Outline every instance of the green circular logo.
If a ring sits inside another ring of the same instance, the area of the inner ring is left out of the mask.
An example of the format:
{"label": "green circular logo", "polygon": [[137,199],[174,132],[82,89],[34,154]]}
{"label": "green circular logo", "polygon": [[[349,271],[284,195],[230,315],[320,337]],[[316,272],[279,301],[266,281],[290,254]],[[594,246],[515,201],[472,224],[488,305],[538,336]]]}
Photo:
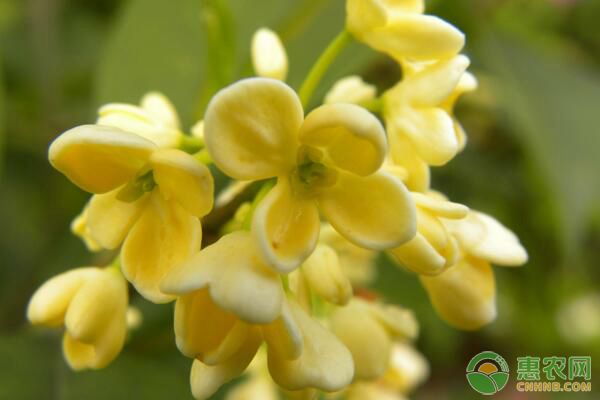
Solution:
{"label": "green circular logo", "polygon": [[485,351],[478,354],[471,359],[466,369],[466,378],[472,388],[481,394],[486,395],[492,395],[502,390],[506,385],[509,379],[509,369],[508,365],[503,357],[496,353],[491,351]]}

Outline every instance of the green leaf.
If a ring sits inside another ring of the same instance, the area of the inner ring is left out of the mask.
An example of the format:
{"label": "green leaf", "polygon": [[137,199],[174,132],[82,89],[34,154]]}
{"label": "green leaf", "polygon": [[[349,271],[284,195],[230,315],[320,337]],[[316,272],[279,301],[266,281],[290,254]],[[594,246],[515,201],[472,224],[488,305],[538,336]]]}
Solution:
{"label": "green leaf", "polygon": [[204,75],[204,48],[200,1],[190,0],[165,1],[161,0],[132,0],[125,5],[116,23],[99,67],[96,85],[96,100],[99,105],[108,102],[126,102],[137,103],[146,92],[153,90],[161,91],[173,101],[186,127],[195,121],[195,110],[200,99]]}
{"label": "green leaf", "polygon": [[4,95],[4,83],[2,65],[2,55],[0,52],[0,181],[2,176],[4,165],[4,148],[5,140],[4,135],[5,123],[4,119],[6,107],[6,101]]}
{"label": "green leaf", "polygon": [[551,191],[549,201],[554,200],[559,220],[562,226],[562,242],[566,244],[566,249],[571,255],[580,240],[590,214],[598,210],[600,195],[597,174],[600,169],[598,150],[600,146],[600,136],[597,130],[600,125],[600,75],[564,52],[549,52],[527,42],[526,38],[497,32],[482,39],[478,49],[485,64],[495,75],[493,87],[513,129],[540,169]]}

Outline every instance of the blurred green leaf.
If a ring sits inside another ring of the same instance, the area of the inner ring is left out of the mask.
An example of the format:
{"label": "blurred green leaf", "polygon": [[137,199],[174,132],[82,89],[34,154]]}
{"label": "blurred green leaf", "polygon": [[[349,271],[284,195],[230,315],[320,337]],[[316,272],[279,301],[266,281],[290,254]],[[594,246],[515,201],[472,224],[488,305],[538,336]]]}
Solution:
{"label": "blurred green leaf", "polygon": [[96,85],[96,99],[99,104],[116,101],[137,103],[144,94],[151,90],[161,91],[174,102],[185,125],[194,122],[195,105],[199,102],[204,74],[204,46],[201,19],[201,1],[189,0],[166,1],[160,0],[131,0],[124,7],[116,23],[99,68]]}
{"label": "blurred green leaf", "polygon": [[547,180],[552,196],[548,196],[548,201],[555,199],[558,216],[563,228],[561,234],[567,250],[571,253],[580,241],[588,217],[599,204],[600,192],[597,175],[600,165],[597,153],[600,148],[600,136],[597,129],[600,124],[600,75],[563,52],[551,53],[530,44],[522,37],[515,37],[505,33],[494,33],[482,39],[478,48],[483,62],[496,76],[494,88],[509,122]]}
{"label": "blurred green leaf", "polygon": [[4,133],[5,126],[4,124],[4,120],[6,105],[6,101],[4,97],[4,78],[2,66],[2,55],[0,52],[0,179],[1,181],[4,165],[4,146],[5,142]]}

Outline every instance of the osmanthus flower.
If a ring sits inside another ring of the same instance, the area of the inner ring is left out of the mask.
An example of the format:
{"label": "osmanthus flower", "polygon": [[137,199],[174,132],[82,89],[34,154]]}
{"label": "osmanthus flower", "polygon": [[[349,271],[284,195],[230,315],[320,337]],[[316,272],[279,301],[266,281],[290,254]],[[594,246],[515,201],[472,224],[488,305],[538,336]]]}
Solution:
{"label": "osmanthus flower", "polygon": [[126,281],[116,268],[83,267],[66,272],[52,278],[43,284],[31,298],[27,311],[27,317],[32,324],[53,327],[64,325],[65,331],[63,338],[63,353],[70,367],[75,370],[103,368],[116,358],[123,346],[127,331],[126,316],[128,301],[128,290]]}
{"label": "osmanthus flower", "polygon": [[267,263],[282,272],[289,272],[296,268],[312,253],[318,240],[320,223],[319,211],[338,232],[359,246],[379,250],[396,247],[412,238],[415,233],[414,203],[402,182],[389,174],[379,170],[387,152],[385,133],[379,121],[365,109],[349,104],[330,104],[319,107],[304,118],[302,106],[296,92],[280,81],[263,78],[250,78],[238,82],[220,91],[210,102],[205,117],[205,138],[207,147],[216,165],[230,177],[240,180],[258,180],[276,177],[277,183],[257,206],[252,220],[252,231]]}
{"label": "osmanthus flower", "polygon": [[425,0],[346,0],[346,27],[354,36],[376,50],[386,53],[398,60],[408,59],[413,60],[435,60],[449,58],[460,52],[465,42],[464,34],[450,24],[434,16],[424,15]]}
{"label": "osmanthus flower", "polygon": [[413,73],[407,68],[403,68],[407,73],[403,80],[383,95],[384,106],[383,113],[390,138],[392,158],[402,158],[403,154],[395,153],[415,153],[429,165],[439,166],[445,164],[455,156],[460,148],[453,118],[445,107],[451,98],[455,98],[454,93],[469,64],[469,59],[461,54],[450,59],[429,64],[417,70]]}
{"label": "osmanthus flower", "polygon": [[285,49],[280,39],[276,33],[267,28],[261,28],[253,34],[251,45],[251,56],[254,69],[257,75],[261,77],[270,78],[285,81],[288,71],[288,61]]}
{"label": "osmanthus flower", "polygon": [[326,94],[323,102],[327,104],[334,103],[348,103],[360,105],[376,99],[376,86],[366,83],[360,76],[352,75],[343,78],[337,81]]}
{"label": "osmanthus flower", "polygon": [[101,107],[98,111],[97,125],[109,126],[121,129],[141,136],[155,143],[160,147],[170,148],[174,148],[178,147],[183,137],[178,116],[176,111],[173,105],[166,96],[158,92],[150,92],[143,96],[139,106],[125,103],[109,103]]}
{"label": "osmanthus flower", "polygon": [[141,136],[112,126],[96,125],[84,125],[72,129],[59,136],[50,146],[49,159],[52,165],[83,190],[94,194],[85,209],[83,216],[85,224],[82,233],[100,247],[108,249],[117,249],[122,243],[121,262],[123,274],[145,298],[155,302],[171,301],[173,297],[161,293],[158,287],[164,275],[176,264],[186,259],[200,248],[201,236],[201,226],[198,218],[208,213],[212,207],[213,197],[213,180],[209,170],[192,156],[180,150],[160,148],[157,144]]}
{"label": "osmanthus flower", "polygon": [[456,264],[438,276],[421,276],[421,281],[428,293],[434,308],[443,319],[455,327],[469,330],[476,329],[496,319],[496,294],[494,274],[490,264],[505,266],[520,266],[527,261],[528,255],[515,234],[489,215],[472,210],[467,217],[460,220],[444,221],[450,232],[457,238],[460,249],[459,259]]}
{"label": "osmanthus flower", "polygon": [[350,351],[354,360],[355,370],[354,381],[378,379],[382,377],[389,365],[394,341],[414,340],[418,335],[418,325],[412,312],[393,305],[386,305],[375,301],[371,302],[355,298],[346,306],[336,309],[330,317],[331,329]]}
{"label": "osmanthus flower", "polygon": [[346,390],[342,394],[342,398],[350,400],[405,400],[412,391],[426,380],[429,374],[429,367],[427,362],[423,355],[416,350],[410,344],[403,342],[399,342],[394,344],[390,361],[384,376],[380,379],[372,381],[354,383]]}
{"label": "osmanthus flower", "polygon": [[184,355],[195,358],[192,370],[192,391],[197,399],[208,398],[224,383],[241,374],[251,361],[263,339],[267,343],[269,368],[274,380],[282,387],[294,391],[311,388],[329,391],[339,390],[351,382],[353,374],[353,363],[349,352],[335,336],[307,314],[294,300],[286,297],[279,274],[266,265],[249,231],[237,231],[224,236],[217,242],[208,246],[172,271],[161,286],[162,290],[179,296],[175,308],[175,331],[178,347]]}
{"label": "osmanthus flower", "polygon": [[411,194],[416,203],[417,211],[417,234],[412,240],[387,252],[404,267],[420,275],[438,275],[457,261],[459,253],[459,247],[456,239],[445,224],[445,220],[459,220],[468,216],[469,208],[461,204],[450,202],[439,193],[431,191],[425,194],[415,192]]}

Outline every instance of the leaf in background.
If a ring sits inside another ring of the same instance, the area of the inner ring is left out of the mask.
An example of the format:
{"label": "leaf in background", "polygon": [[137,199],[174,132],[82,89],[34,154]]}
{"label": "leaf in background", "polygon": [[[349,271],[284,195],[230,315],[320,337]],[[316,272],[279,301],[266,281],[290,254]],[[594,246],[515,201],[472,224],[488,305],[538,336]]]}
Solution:
{"label": "leaf in background", "polygon": [[4,147],[5,143],[4,132],[5,127],[4,123],[4,119],[6,106],[6,102],[4,96],[4,77],[2,67],[2,55],[0,52],[0,180],[1,182],[4,166]]}
{"label": "leaf in background", "polygon": [[523,38],[517,38],[497,32],[482,39],[478,48],[482,61],[496,76],[494,89],[499,98],[500,104],[525,147],[539,166],[553,194],[548,199],[556,199],[559,220],[562,226],[562,241],[570,255],[575,250],[586,227],[587,219],[600,203],[600,187],[598,183],[600,135],[600,74],[587,68],[568,54],[552,54],[531,45]]}
{"label": "leaf in background", "polygon": [[194,121],[195,108],[200,98],[204,74],[204,51],[200,1],[190,0],[165,1],[160,0],[132,0],[127,3],[117,21],[100,64],[96,84],[96,99],[99,104],[110,102],[128,102],[137,103],[146,92],[152,90],[159,90],[172,99],[180,114],[185,127]]}

